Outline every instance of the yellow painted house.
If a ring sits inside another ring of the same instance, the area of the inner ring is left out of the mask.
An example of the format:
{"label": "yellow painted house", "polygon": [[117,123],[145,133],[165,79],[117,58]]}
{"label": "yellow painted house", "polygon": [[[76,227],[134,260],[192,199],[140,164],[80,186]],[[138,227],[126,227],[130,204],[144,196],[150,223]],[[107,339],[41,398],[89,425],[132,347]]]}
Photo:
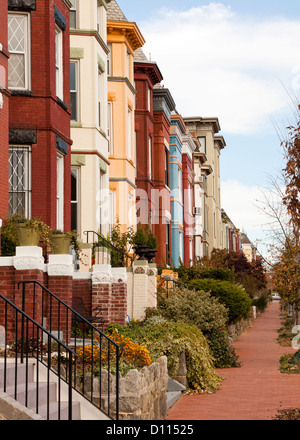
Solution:
{"label": "yellow painted house", "polygon": [[135,226],[136,218],[135,202],[136,198],[136,187],[135,183],[136,173],[135,111],[134,61],[134,51],[143,46],[145,41],[136,23],[128,21],[115,0],[112,0],[107,6],[107,43],[110,51],[108,59],[108,116],[109,160],[110,164],[109,173],[110,223],[114,224],[119,219],[122,230],[126,231],[128,227]]}

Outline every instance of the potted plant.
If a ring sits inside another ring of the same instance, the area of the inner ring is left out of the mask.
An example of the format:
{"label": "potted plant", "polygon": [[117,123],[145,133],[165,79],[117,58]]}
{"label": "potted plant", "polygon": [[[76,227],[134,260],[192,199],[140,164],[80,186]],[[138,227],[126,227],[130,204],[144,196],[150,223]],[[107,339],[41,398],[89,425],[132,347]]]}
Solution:
{"label": "potted plant", "polygon": [[71,237],[66,233],[61,230],[53,229],[50,238],[52,244],[51,246],[53,254],[69,254],[69,248],[71,244]]}
{"label": "potted plant", "polygon": [[148,239],[147,234],[144,228],[140,225],[138,225],[136,232],[132,235],[133,248],[136,254],[137,255],[138,255],[140,260],[145,260],[144,256],[149,248],[148,243]]}
{"label": "potted plant", "polygon": [[15,214],[17,215],[12,216],[11,220],[14,225],[17,235],[18,242],[19,246],[39,246],[40,239],[46,246],[50,246],[50,235],[51,229],[43,222],[36,218],[30,219],[26,219],[25,217]]}
{"label": "potted plant", "polygon": [[157,248],[158,244],[157,242],[157,238],[154,234],[149,227],[147,234],[147,244],[149,248],[147,251],[146,255],[146,259],[147,257],[149,263],[152,263],[153,257],[154,259],[157,252]]}
{"label": "potted plant", "polygon": [[79,260],[79,255],[81,248],[79,240],[77,231],[65,232],[61,230],[53,229],[50,238],[51,242],[51,246],[53,254],[69,254],[69,249],[71,245],[72,245],[76,255]]}

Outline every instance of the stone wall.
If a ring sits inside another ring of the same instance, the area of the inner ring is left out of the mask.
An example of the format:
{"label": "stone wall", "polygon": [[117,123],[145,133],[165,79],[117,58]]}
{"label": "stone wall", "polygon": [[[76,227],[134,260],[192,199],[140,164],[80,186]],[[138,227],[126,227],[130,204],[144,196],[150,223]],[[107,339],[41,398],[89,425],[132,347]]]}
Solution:
{"label": "stone wall", "polygon": [[[120,420],[164,420],[167,413],[167,394],[168,378],[167,357],[163,356],[149,366],[143,368],[139,371],[135,369],[129,371],[125,377],[120,377],[119,387],[120,392],[119,409],[119,416]],[[86,393],[90,398],[92,395],[95,402],[100,399],[96,391],[100,389],[100,376],[94,377],[86,374],[84,388]],[[101,378],[102,400],[103,408],[107,408],[108,395],[107,391],[108,387],[108,374],[106,370],[102,370]],[[110,375],[109,381],[110,385],[110,396],[111,402],[115,401],[115,395],[116,383],[115,376]]]}

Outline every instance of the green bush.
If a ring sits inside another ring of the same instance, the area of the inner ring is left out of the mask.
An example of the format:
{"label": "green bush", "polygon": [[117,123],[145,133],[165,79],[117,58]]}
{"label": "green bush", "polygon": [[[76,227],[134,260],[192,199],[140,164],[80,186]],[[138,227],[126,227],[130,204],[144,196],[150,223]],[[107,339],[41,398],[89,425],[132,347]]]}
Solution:
{"label": "green bush", "polygon": [[212,268],[207,268],[199,271],[199,278],[202,279],[214,279],[224,281],[228,281],[233,282],[234,280],[234,274],[230,269]]}
{"label": "green bush", "polygon": [[252,303],[252,305],[257,307],[257,309],[259,312],[263,312],[265,310],[269,303],[269,294],[267,293],[262,293],[259,297],[254,299]]}
{"label": "green bush", "polygon": [[216,368],[225,368],[240,367],[240,362],[239,364],[238,357],[234,349],[230,344],[227,333],[224,331],[219,329],[215,329],[210,332],[207,336],[208,343],[214,360],[214,364]]}
{"label": "green bush", "polygon": [[210,292],[212,296],[218,298],[219,302],[223,304],[228,310],[229,316],[229,322],[232,323],[237,321],[241,319],[247,319],[252,306],[252,302],[249,296],[245,291],[245,290],[228,281],[222,281],[211,279],[197,279],[199,280],[194,280],[189,283],[189,287],[198,291]]}
{"label": "green bush", "polygon": [[179,366],[179,357],[182,352],[186,354],[187,379],[190,388],[200,391],[214,392],[218,389],[222,379],[215,372],[213,360],[207,341],[202,332],[196,326],[181,321],[175,322],[160,319],[159,322],[155,323],[152,316],[149,326],[147,320],[142,323],[132,321],[126,326],[110,325],[107,330],[108,335],[114,329],[116,329],[125,336],[132,338],[132,340],[146,347],[149,351],[152,362],[156,361],[161,356],[167,356],[169,371],[172,371],[172,377],[175,377]]}
{"label": "green bush", "polygon": [[224,305],[219,302],[217,298],[213,297],[207,292],[199,292],[185,288],[177,288],[169,293],[169,297],[164,299],[160,304],[158,311],[165,317],[171,320],[176,321],[182,320],[188,323],[195,325],[204,333],[214,329],[225,328],[228,322],[228,312]]}

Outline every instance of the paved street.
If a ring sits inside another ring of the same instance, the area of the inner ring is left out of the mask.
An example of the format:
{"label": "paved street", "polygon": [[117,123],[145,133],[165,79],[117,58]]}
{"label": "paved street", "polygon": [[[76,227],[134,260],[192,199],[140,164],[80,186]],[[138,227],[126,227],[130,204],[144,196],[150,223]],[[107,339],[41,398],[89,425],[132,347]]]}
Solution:
{"label": "paved street", "polygon": [[273,302],[269,307],[266,312],[259,316],[255,322],[240,338],[234,345],[240,361],[243,364],[241,368],[218,370],[218,374],[224,378],[223,382],[219,391],[211,395],[199,395],[183,396],[169,411],[167,420],[272,420],[279,409],[293,408],[300,407],[300,375],[288,375],[279,373],[279,359],[281,355],[294,352],[293,348],[279,346],[276,341],[278,335],[277,331],[280,327],[279,302]]}

